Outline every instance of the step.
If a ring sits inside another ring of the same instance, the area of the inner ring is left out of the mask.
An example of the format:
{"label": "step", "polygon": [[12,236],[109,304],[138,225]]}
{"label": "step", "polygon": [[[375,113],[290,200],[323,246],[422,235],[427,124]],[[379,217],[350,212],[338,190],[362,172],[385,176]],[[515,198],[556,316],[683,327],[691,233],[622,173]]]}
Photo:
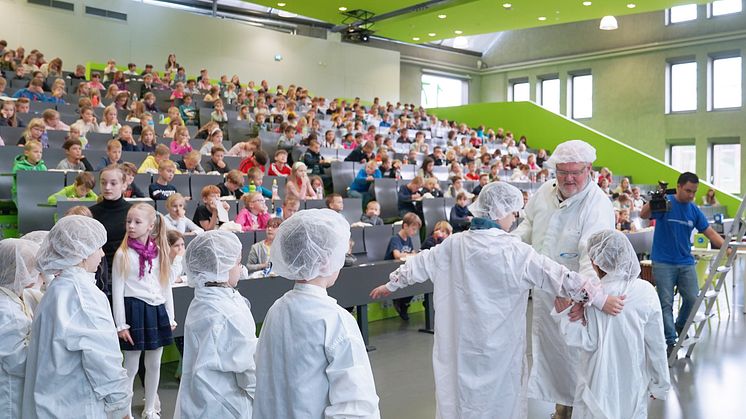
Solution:
{"label": "step", "polygon": [[694,337],[689,337],[684,340],[680,345],[681,348],[687,348],[690,346],[697,344],[701,339],[702,338]]}
{"label": "step", "polygon": [[707,314],[700,312],[698,312],[695,316],[693,320],[694,323],[696,323],[704,321],[715,316],[716,313],[714,312]]}
{"label": "step", "polygon": [[714,290],[707,290],[709,291],[705,292],[705,298],[712,299],[710,298],[718,297],[716,296],[720,293],[718,291]]}
{"label": "step", "polygon": [[725,265],[718,267],[716,270],[717,273],[725,273],[729,272],[732,268],[731,266],[726,266]]}
{"label": "step", "polygon": [[731,241],[733,242],[729,242],[728,246],[730,247],[739,248],[746,248],[746,242],[745,242]]}

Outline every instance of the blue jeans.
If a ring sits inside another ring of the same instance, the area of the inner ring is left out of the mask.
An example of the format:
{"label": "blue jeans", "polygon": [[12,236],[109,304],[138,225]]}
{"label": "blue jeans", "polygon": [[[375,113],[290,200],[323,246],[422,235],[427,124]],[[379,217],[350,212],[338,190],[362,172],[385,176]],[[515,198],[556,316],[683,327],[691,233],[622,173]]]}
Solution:
{"label": "blue jeans", "polygon": [[[697,274],[694,265],[675,265],[657,262],[653,262],[652,266],[652,270],[662,310],[665,337],[667,345],[672,345],[676,343],[677,337],[676,329],[683,328],[693,307],[699,292]],[[682,300],[682,304],[675,322],[674,322],[672,309],[674,293],[674,286],[677,287]]]}

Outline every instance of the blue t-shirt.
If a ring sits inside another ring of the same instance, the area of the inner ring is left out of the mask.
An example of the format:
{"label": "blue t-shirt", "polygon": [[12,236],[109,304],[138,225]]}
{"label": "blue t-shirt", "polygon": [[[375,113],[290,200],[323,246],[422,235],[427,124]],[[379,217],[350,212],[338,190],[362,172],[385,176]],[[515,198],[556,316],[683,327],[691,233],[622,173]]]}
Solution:
{"label": "blue t-shirt", "polygon": [[701,233],[709,227],[707,219],[700,209],[693,203],[679,203],[672,194],[667,197],[671,204],[670,212],[652,213],[651,219],[656,220],[651,258],[655,262],[678,265],[695,265],[695,260],[691,254],[692,232],[695,228]]}
{"label": "blue t-shirt", "polygon": [[395,234],[390,240],[384,260],[391,260],[395,259],[393,255],[393,251],[397,250],[403,253],[408,253],[412,252],[414,248],[411,236],[406,239],[402,239],[399,234]]}

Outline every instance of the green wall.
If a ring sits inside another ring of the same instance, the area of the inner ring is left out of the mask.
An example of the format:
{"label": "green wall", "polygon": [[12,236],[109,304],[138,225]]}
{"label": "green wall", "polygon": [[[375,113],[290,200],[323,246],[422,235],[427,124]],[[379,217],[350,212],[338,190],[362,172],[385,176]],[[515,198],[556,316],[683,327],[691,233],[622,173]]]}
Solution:
{"label": "green wall", "polygon": [[[531,102],[504,102],[500,103],[482,103],[458,107],[431,109],[439,118],[464,122],[471,126],[485,125],[493,128],[505,127],[518,135],[526,135],[529,145],[533,148],[545,148],[552,151],[559,143],[572,139],[581,139],[593,145],[597,151],[595,166],[607,166],[616,174],[631,176],[634,183],[643,184],[654,184],[661,180],[667,180],[671,186],[675,184],[679,172],[661,161],[585,125],[549,111]],[[728,207],[728,213],[732,216],[736,211],[741,199],[718,190],[717,197],[720,202]],[[699,189],[700,197],[710,185],[704,183]]]}

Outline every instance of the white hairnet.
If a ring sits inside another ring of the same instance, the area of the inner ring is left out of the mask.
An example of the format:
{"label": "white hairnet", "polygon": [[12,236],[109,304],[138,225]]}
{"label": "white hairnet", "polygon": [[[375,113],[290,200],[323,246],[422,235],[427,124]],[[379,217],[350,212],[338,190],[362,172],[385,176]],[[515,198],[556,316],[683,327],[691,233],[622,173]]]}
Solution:
{"label": "white hairnet", "polygon": [[556,164],[569,163],[593,163],[596,159],[596,151],[594,147],[582,140],[571,140],[559,144],[549,158],[544,164],[553,169],[556,169]]}
{"label": "white hairnet", "polygon": [[602,230],[592,235],[588,240],[588,253],[590,260],[602,270],[608,274],[614,274],[629,279],[637,278],[641,271],[638,258],[630,242],[624,234],[615,230]]}
{"label": "white hairnet", "polygon": [[79,264],[103,246],[107,240],[107,233],[103,225],[98,221],[89,217],[77,215],[70,215],[60,219],[50,231],[40,247],[37,257],[37,264],[40,270],[46,274],[56,272]]}
{"label": "white hairnet", "polygon": [[349,224],[343,216],[334,211],[327,209],[310,209],[298,212],[280,224],[270,250],[270,258],[273,272],[279,275],[292,280],[310,280],[322,276],[329,276],[343,267],[345,254],[349,247],[350,231]]}
{"label": "white hairnet", "polygon": [[38,231],[33,231],[26,234],[20,237],[22,239],[31,241],[39,245],[41,245],[41,244],[48,234],[49,232],[45,230],[36,230]]}
{"label": "white hairnet", "polygon": [[469,206],[469,210],[475,217],[486,218],[493,220],[500,220],[511,212],[515,212],[521,210],[524,204],[522,192],[516,187],[504,182],[493,182],[484,186],[478,196],[476,201]]}
{"label": "white hairnet", "polygon": [[183,268],[187,276],[187,284],[192,287],[202,287],[208,282],[228,282],[228,272],[240,261],[242,247],[241,243],[235,233],[221,230],[212,230],[198,235],[188,244],[183,260]]}
{"label": "white hairnet", "polygon": [[9,289],[19,296],[22,294],[24,288],[37,282],[39,278],[39,273],[36,267],[36,254],[39,249],[39,245],[31,241],[23,239],[5,239],[0,241],[0,286]]}

